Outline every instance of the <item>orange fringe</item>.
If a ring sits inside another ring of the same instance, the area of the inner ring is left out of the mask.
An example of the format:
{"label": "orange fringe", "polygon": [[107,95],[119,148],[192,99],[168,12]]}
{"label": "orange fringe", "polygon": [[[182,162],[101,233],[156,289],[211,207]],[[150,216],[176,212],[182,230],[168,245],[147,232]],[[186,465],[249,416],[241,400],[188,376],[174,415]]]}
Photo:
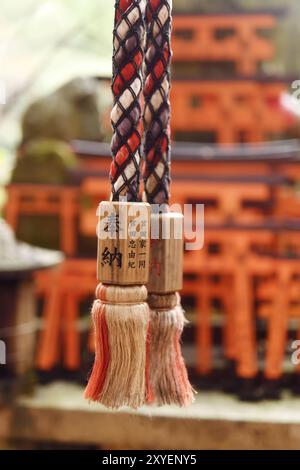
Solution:
{"label": "orange fringe", "polygon": [[108,368],[110,351],[109,352],[108,331],[105,315],[105,305],[99,300],[95,300],[92,311],[95,333],[95,359],[91,375],[84,395],[86,399],[96,401],[99,399],[103,386]]}

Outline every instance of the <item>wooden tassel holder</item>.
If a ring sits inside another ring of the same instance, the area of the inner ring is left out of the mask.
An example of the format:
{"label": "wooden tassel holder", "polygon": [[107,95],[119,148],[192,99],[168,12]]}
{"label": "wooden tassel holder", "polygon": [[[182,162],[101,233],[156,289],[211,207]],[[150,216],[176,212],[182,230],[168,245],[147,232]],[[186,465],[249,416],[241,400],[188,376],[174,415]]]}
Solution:
{"label": "wooden tassel holder", "polygon": [[183,249],[182,230],[183,216],[179,213],[167,212],[159,214],[152,214],[151,222],[160,235],[158,239],[151,239],[150,267],[150,273],[148,285],[148,304],[150,308],[150,328],[151,332],[150,351],[150,383],[154,401],[159,405],[172,404],[183,406],[190,404],[193,399],[193,392],[189,382],[187,372],[181,352],[180,341],[185,321],[184,313],[180,301],[180,297],[177,291],[182,288],[183,272]]}
{"label": "wooden tassel holder", "polygon": [[[150,244],[149,238],[150,228],[150,207],[148,203],[122,202],[102,202],[99,207],[98,246],[97,276],[100,283],[96,290],[96,299],[94,303],[92,312],[95,329],[95,362],[84,397],[99,402],[110,408],[118,408],[122,406],[137,408],[144,404],[149,394],[147,343],[149,324],[149,310],[146,302],[147,292],[145,285],[148,281]],[[114,234],[114,238],[109,238]]]}

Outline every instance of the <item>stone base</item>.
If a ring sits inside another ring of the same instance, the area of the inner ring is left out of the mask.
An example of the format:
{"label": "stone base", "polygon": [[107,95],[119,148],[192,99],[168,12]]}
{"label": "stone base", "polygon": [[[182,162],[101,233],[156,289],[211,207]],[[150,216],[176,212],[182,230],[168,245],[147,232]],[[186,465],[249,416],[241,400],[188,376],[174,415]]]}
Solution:
{"label": "stone base", "polygon": [[0,413],[0,442],[8,442],[12,440],[22,443],[51,444],[53,448],[67,444],[94,447],[105,449],[201,449],[205,450],[224,449],[260,449],[264,450],[275,449],[300,449],[300,399],[285,395],[283,400],[279,401],[252,404],[242,403],[236,399],[221,393],[200,392],[194,404],[185,410],[172,407],[155,408],[145,407],[134,414],[126,409],[119,412],[111,412],[96,404],[90,405],[83,400],[81,387],[63,383],[55,383],[50,385],[38,388],[34,398],[21,398],[13,409],[1,408]]}

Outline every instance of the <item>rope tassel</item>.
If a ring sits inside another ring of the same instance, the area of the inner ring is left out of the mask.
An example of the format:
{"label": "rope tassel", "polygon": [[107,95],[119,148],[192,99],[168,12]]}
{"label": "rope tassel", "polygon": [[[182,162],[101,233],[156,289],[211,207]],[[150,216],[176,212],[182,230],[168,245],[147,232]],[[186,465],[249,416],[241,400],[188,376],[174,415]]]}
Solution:
{"label": "rope tassel", "polygon": [[[184,326],[186,322],[178,292],[182,287],[183,244],[181,236],[183,215],[176,213],[168,212],[160,214],[152,214],[151,224],[156,225],[159,236],[157,240],[151,240],[150,269],[150,275],[147,287],[149,292],[148,303],[150,310],[150,383],[153,399],[158,405],[173,404],[180,406],[188,406],[193,400],[193,391],[188,379],[186,367],[182,356],[180,342]],[[169,237],[163,237],[167,232]]]}
{"label": "rope tassel", "polygon": [[[162,204],[164,208],[161,213],[152,215],[151,223],[156,222],[159,236],[157,240],[151,240],[150,275],[148,286],[149,295],[148,302],[151,311],[150,382],[155,402],[160,405],[171,404],[182,406],[190,404],[193,399],[193,391],[188,379],[187,372],[181,352],[180,341],[185,322],[184,313],[180,303],[180,298],[176,291],[182,288],[183,247],[182,236],[182,215],[167,211],[170,194],[170,64],[172,55],[170,42],[172,0],[148,0],[146,11],[146,26],[147,34],[145,56],[145,76],[144,97],[145,101],[144,118],[145,136],[144,151],[145,155],[144,182],[144,200],[152,204]],[[164,232],[169,234],[164,239]]]}
{"label": "rope tassel", "polygon": [[[151,311],[151,327],[150,360],[151,384],[154,396],[158,405],[171,404],[176,404],[180,406],[184,406],[190,404],[192,397],[186,369],[181,353],[180,342],[181,337],[186,320],[180,302],[180,298],[177,294],[161,295],[162,296],[149,295],[148,301]],[[156,367],[159,362],[160,367]],[[160,308],[159,309],[159,305],[164,305]]]}
{"label": "rope tassel", "polygon": [[112,191],[110,202],[102,202],[99,206],[98,245],[98,279],[101,283],[96,290],[96,298],[92,312],[95,330],[95,363],[85,393],[87,399],[97,401],[110,408],[118,408],[122,406],[137,408],[144,404],[150,397],[148,376],[149,368],[148,347],[149,309],[146,302],[147,292],[145,285],[148,281],[149,269],[150,204],[138,202],[140,173],[142,116],[141,106],[142,78],[141,68],[143,61],[145,0],[117,0],[115,4],[115,16],[112,89],[114,98],[111,120],[113,129],[112,150],[113,159],[110,172]]}
{"label": "rope tassel", "polygon": [[126,406],[137,408],[144,404],[148,394],[147,385],[147,340],[149,317],[148,307],[145,302],[147,295],[146,288],[110,286],[99,284],[96,290],[97,299],[94,303],[92,313],[96,335],[96,349],[94,367],[85,394],[85,398],[97,401],[108,407],[115,408]]}

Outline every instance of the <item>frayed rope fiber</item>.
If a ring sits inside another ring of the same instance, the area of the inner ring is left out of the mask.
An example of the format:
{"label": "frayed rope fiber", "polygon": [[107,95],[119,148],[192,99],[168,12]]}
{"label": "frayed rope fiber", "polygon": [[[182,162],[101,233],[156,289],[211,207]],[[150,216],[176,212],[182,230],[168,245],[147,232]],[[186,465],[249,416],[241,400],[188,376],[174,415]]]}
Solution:
{"label": "frayed rope fiber", "polygon": [[100,283],[96,291],[97,298],[94,303],[92,313],[94,322],[96,347],[94,365],[84,397],[93,401],[97,401],[110,408],[118,408],[124,406],[135,408],[142,406],[151,395],[149,389],[149,381],[147,375],[149,368],[147,364],[147,348],[149,321],[149,309],[145,301],[147,294],[146,288],[134,287],[106,286]]}
{"label": "frayed rope fiber", "polygon": [[[169,405],[174,404],[180,406],[188,406],[193,400],[193,390],[189,382],[187,371],[181,351],[181,337],[186,320],[180,303],[180,299],[179,295],[174,295],[177,300],[176,305],[168,309],[165,307],[157,309],[152,309],[151,304],[152,296],[150,295],[148,301],[150,308],[151,338],[150,347],[150,380],[153,397],[153,401],[159,405]],[[164,301],[163,297],[168,298],[168,296],[159,296],[162,298],[160,303],[163,305]],[[154,303],[157,305],[157,298]]]}
{"label": "frayed rope fiber", "polygon": [[181,307],[178,306],[170,310],[164,311],[151,310],[151,324],[152,330],[150,352],[150,372],[152,392],[155,401],[158,405],[173,404],[180,406],[185,406],[191,403],[193,396],[192,390],[189,384],[187,373],[183,358],[181,353],[180,342],[181,336],[185,322],[184,313]]}

